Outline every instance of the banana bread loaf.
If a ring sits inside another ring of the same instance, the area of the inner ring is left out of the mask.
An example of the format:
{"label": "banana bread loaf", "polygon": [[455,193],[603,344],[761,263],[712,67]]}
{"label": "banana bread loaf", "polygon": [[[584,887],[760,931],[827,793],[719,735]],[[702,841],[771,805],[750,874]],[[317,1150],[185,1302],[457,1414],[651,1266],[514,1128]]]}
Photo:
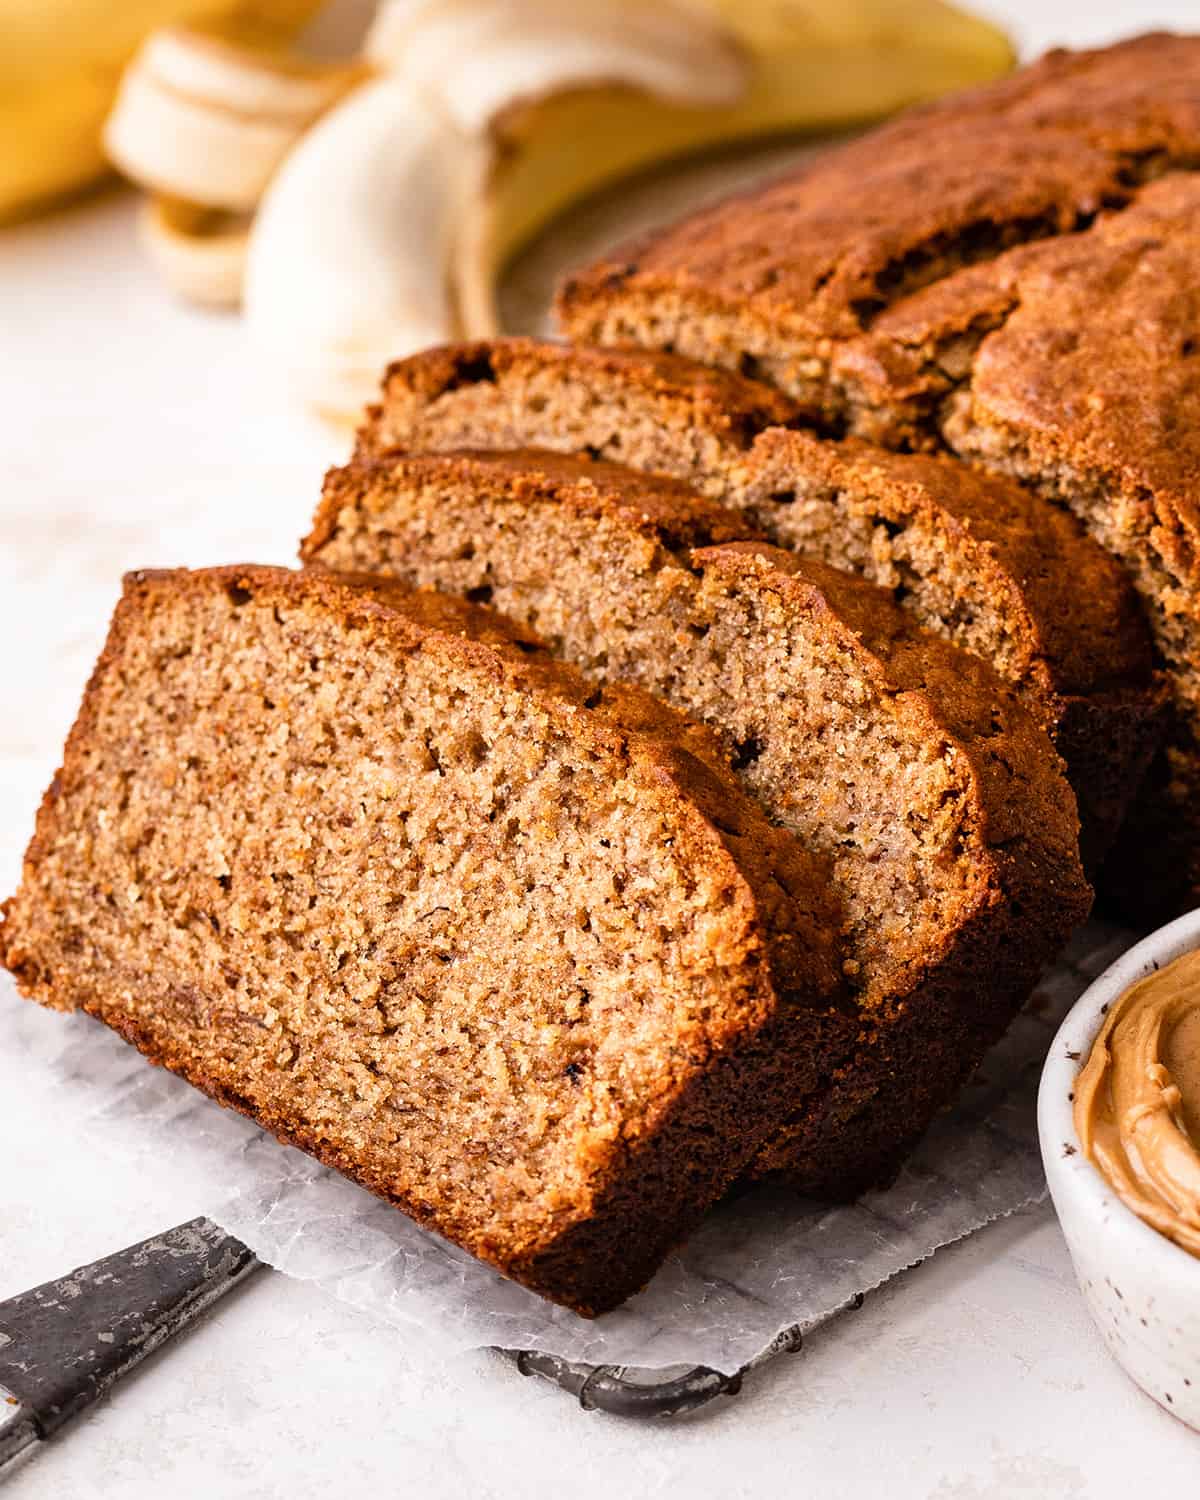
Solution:
{"label": "banana bread loaf", "polygon": [[842,910],[846,973],[866,1019],[860,1051],[821,1094],[798,1109],[760,1155],[759,1170],[787,1169],[807,1191],[846,1197],[884,1175],[961,1085],[1090,902],[1078,857],[1075,804],[1047,738],[985,663],[918,628],[881,588],[755,541],[745,517],[722,509],[678,482],[584,459],[532,452],[509,454],[389,455],[333,472],[303,556],[311,565],[382,573],[485,601],[535,630],[558,652],[600,678],[634,681],[711,725],[732,765],[771,817],[829,863],[832,889]]}
{"label": "banana bread loaf", "polygon": [[1012,78],[914,111],[781,179],[718,203],[605,256],[567,279],[559,300],[560,323],[574,340],[631,344],[671,350],[762,378],[803,402],[810,416],[839,425],[845,417],[835,360],[840,347],[864,333],[888,307],[912,291],[1012,246],[1084,227],[1101,211],[1128,202],[1139,184],[1176,165],[1191,169],[1200,158],[1200,38],[1155,34],[1087,53],[1054,52]]}
{"label": "banana bread loaf", "polygon": [[894,454],[862,442],[829,443],[784,427],[797,416],[787,399],[755,382],[672,355],[507,339],[430,350],[393,365],[386,375],[381,401],[359,436],[359,456],[377,455],[391,446],[430,450],[537,447],[617,459],[640,470],[674,475],[751,519],[760,534],[883,585],[926,628],[988,659],[1047,729],[1064,759],[1079,803],[1085,866],[1095,871],[1114,836],[1161,735],[1165,689],[1153,672],[1149,631],[1125,571],[1069,516],[1008,478],[984,475],[945,458]]}
{"label": "banana bread loaf", "polygon": [[525,1285],[586,1314],[609,1308],[644,1283],[667,1250],[853,1044],[859,1025],[837,996],[822,872],[718,771],[681,748],[693,731],[636,689],[600,691],[487,611],[383,583],[258,568],[132,574],[29,848],[21,888],[5,907],[0,954],[26,994],[50,1006],[87,1009],[156,1061],[360,1182]]}

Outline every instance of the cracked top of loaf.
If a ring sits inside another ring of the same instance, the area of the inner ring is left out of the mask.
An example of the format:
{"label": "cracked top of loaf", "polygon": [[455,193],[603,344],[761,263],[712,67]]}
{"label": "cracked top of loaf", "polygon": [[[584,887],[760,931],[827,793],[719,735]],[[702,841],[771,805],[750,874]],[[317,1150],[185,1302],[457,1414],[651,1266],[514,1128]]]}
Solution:
{"label": "cracked top of loaf", "polygon": [[[1064,459],[1089,465],[1122,482],[1170,496],[1178,522],[1191,533],[1200,528],[1200,510],[1194,498],[1200,483],[1200,385],[1195,358],[1200,354],[1200,177],[1176,172],[1143,189],[1130,207],[1102,219],[1086,233],[1023,248],[929,289],[892,310],[876,335],[912,358],[913,388],[923,377],[931,390],[969,390],[971,419],[1018,427],[1032,442],[1053,446]],[[980,340],[967,373],[956,380],[945,375],[938,358],[946,342],[974,331]]]}

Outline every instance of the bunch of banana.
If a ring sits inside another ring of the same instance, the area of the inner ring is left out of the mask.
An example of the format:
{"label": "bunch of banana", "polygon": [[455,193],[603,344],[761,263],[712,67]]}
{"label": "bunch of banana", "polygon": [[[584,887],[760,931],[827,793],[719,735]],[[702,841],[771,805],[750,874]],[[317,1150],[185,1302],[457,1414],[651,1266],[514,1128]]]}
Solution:
{"label": "bunch of banana", "polygon": [[496,331],[495,284],[507,260],[566,206],[610,181],[655,161],[736,140],[785,132],[834,130],[874,119],[915,100],[998,75],[1013,62],[1008,42],[998,30],[937,0],[570,0],[383,0],[366,40],[362,67],[321,67],[250,54],[178,31],[148,41],[128,70],[106,132],[113,159],[153,193],[146,214],[146,239],[175,287],[202,302],[242,301],[254,335],[304,398],[329,415],[354,419],[374,392],[382,364],[431,341]]}
{"label": "bunch of banana", "polygon": [[317,8],[321,0],[0,0],[0,223],[20,217],[65,194],[80,189],[109,170],[101,143],[101,128],[116,93],[122,70],[144,37],[155,28],[175,23],[185,24],[241,46],[285,46]]}

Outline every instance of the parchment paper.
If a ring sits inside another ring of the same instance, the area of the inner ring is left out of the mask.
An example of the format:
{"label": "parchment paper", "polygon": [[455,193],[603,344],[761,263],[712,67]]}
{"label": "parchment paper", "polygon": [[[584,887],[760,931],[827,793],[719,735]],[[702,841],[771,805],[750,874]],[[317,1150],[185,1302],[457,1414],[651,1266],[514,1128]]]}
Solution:
{"label": "parchment paper", "polygon": [[1035,1100],[1039,1070],[1054,1029],[1078,994],[1131,940],[1131,935],[1093,925],[1080,933],[1063,963],[1050,974],[955,1110],[937,1122],[894,1186],[850,1206],[822,1207],[779,1188],[757,1187],[719,1206],[643,1292],[613,1313],[588,1322],[515,1286],[365,1192],[147,1063],[114,1035],[86,1016],[54,1014],[20,1000],[6,977],[0,984],[0,1031],[45,1091],[45,1107],[74,1113],[96,1150],[119,1152],[146,1173],[194,1183],[196,1207],[251,1246],[260,1259],[402,1329],[410,1343],[428,1342],[443,1353],[486,1345],[542,1350],[575,1361],[647,1367],[704,1364],[729,1373],[758,1355],[784,1328],[807,1327],[953,1240],[1039,1199],[1045,1192],[1036,1139]]}

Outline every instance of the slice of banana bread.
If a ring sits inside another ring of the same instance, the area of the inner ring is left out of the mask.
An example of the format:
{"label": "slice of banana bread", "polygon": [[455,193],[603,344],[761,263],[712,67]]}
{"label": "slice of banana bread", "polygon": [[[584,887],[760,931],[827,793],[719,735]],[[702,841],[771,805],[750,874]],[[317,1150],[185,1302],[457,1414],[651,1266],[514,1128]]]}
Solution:
{"label": "slice of banana bread", "polygon": [[984,662],[919,629],[885,591],[816,562],[736,537],[746,520],[697,497],[683,484],[580,458],[533,452],[512,454],[391,455],[333,472],[303,557],[312,565],[383,573],[492,603],[598,678],[634,681],[711,725],[744,783],[771,817],[829,862],[832,887],[843,912],[846,971],[867,1019],[860,1052],[823,1093],[800,1108],[760,1157],[760,1169],[787,1169],[811,1192],[849,1194],[885,1174],[966,1078],[1090,902],[1079,862],[1075,803],[1047,737]]}
{"label": "slice of banana bread", "polygon": [[607,458],[641,470],[678,475],[719,498],[728,457],[744,451],[763,428],[790,424],[801,416],[796,404],[766,385],[684,358],[653,351],[565,345],[541,339],[514,337],[434,347],[392,364],[384,375],[380,403],[370,408],[357,440],[356,456],[369,456],[394,446],[443,450],[476,447],[512,449],[534,446]]}
{"label": "slice of banana bread", "polygon": [[1047,728],[1064,759],[1079,802],[1084,857],[1089,872],[1099,868],[1161,735],[1165,692],[1153,671],[1149,631],[1125,571],[1072,518],[1010,479],[985,475],[953,461],[920,455],[897,455],[862,442],[829,443],[784,427],[797,413],[783,397],[754,382],[671,355],[514,339],[437,348],[393,365],[385,379],[382,398],[359,437],[359,454],[369,456],[394,445],[416,449],[537,447],[587,453],[687,480],[696,489],[749,517],[764,536],[885,586],[922,626],[988,659]]}
{"label": "slice of banana bread", "polygon": [[833,361],[840,346],[862,334],[895,300],[960,268],[990,259],[1007,247],[1081,228],[1102,210],[1128,202],[1137,185],[1175,164],[1191,169],[1200,158],[1200,38],[1158,34],[1083,53],[1052,53],[1013,78],[918,110],[779,180],[719,202],[621,248],[566,279],[559,301],[560,324],[575,340],[661,347],[760,377],[804,402],[811,415],[839,424],[845,415]]}
{"label": "slice of banana bread", "polygon": [[489,612],[389,584],[250,567],[131,575],[29,848],[21,888],[5,907],[0,954],[26,994],[50,1006],[85,1009],[193,1084],[354,1178],[513,1278],[586,1314],[609,1308],[643,1284],[673,1242],[745,1166],[788,1108],[815,1088],[854,1041],[858,1022],[838,1003],[820,870],[721,773],[681,748],[693,731],[636,689],[601,691]]}

